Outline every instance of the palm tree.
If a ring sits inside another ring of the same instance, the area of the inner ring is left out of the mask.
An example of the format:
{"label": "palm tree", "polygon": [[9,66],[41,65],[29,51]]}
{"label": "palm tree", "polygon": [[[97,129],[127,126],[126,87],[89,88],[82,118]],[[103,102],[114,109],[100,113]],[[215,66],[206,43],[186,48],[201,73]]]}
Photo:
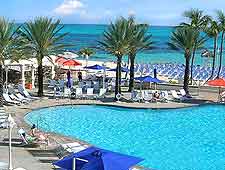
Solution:
{"label": "palm tree", "polygon": [[127,22],[128,22],[129,28],[127,38],[128,38],[129,46],[128,54],[130,62],[130,76],[129,87],[129,91],[132,91],[134,87],[134,66],[135,60],[137,53],[142,51],[145,50],[150,49],[153,43],[152,40],[151,42],[152,36],[148,34],[147,34],[149,26],[146,24],[136,24],[134,18],[132,17],[130,17]]}
{"label": "palm tree", "polygon": [[206,30],[207,35],[211,38],[213,38],[213,45],[214,43],[213,47],[214,46],[212,58],[213,57],[212,71],[210,76],[208,80],[212,78],[213,78],[215,69],[215,64],[217,53],[217,46],[218,36],[220,32],[220,28],[217,22],[213,20],[211,20],[210,23],[210,25]]}
{"label": "palm tree", "polygon": [[86,67],[88,65],[88,61],[89,57],[95,54],[95,51],[93,49],[89,48],[85,48],[81,49],[78,53],[79,55],[85,57],[86,61]]}
{"label": "palm tree", "polygon": [[117,60],[116,80],[115,91],[115,100],[117,100],[117,99],[116,95],[121,93],[120,83],[121,85],[121,67],[122,57],[126,54],[128,49],[127,34],[128,26],[126,20],[123,18],[119,18],[115,23],[111,23],[107,30],[103,33],[103,37],[101,41],[98,41],[99,47],[101,49],[112,55],[116,56]]}
{"label": "palm tree", "polygon": [[55,21],[54,22],[52,18],[43,17],[39,17],[34,20],[35,21],[26,22],[20,31],[21,36],[28,42],[28,47],[32,53],[31,57],[35,57],[37,59],[38,65],[38,96],[43,96],[43,70],[42,61],[44,57],[46,57],[51,61],[50,55],[55,54],[62,52],[64,48],[68,46],[62,42],[63,38],[69,33],[65,33],[61,34],[60,32],[63,28],[64,26],[60,24],[60,20]]}
{"label": "palm tree", "polygon": [[23,55],[22,46],[23,48],[23,42],[18,35],[18,29],[14,23],[13,22],[9,22],[8,20],[4,18],[0,18],[0,106],[3,106],[3,67],[6,59],[17,60]]}
{"label": "palm tree", "polygon": [[195,42],[198,42],[198,44],[204,44],[206,40],[205,37],[201,37],[199,32],[192,29],[193,28],[187,27],[178,27],[172,34],[171,39],[169,43],[169,45],[172,49],[182,51],[184,52],[185,63],[185,67],[184,82],[183,87],[187,95],[189,95],[189,85],[190,67],[190,62],[191,56],[194,46]]}
{"label": "palm tree", "polygon": [[217,78],[219,78],[222,66],[223,50],[224,39],[225,33],[225,13],[224,15],[223,11],[219,10],[218,12],[217,10],[217,19],[219,23],[220,31],[222,32],[220,45],[220,49],[219,56],[220,56],[219,61],[219,69],[217,74]]}
{"label": "palm tree", "polygon": [[[206,15],[204,15],[202,10],[196,9],[191,9],[189,10],[184,12],[183,16],[188,19],[189,23],[181,23],[180,26],[185,26],[190,27],[196,31],[200,32],[205,30],[205,29],[209,22],[211,18],[210,16]],[[192,84],[193,72],[193,68],[194,62],[196,51],[197,50],[199,45],[201,45],[202,44],[197,44],[197,42],[194,42],[194,45],[192,53],[191,64],[191,72],[190,79],[191,83],[189,84]]]}

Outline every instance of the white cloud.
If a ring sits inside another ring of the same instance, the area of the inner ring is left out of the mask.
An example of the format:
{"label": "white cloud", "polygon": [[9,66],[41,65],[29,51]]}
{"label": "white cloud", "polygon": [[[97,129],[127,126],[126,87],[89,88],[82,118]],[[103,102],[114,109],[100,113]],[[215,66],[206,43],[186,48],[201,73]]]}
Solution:
{"label": "white cloud", "polygon": [[56,8],[54,9],[54,13],[61,15],[69,15],[75,13],[76,11],[81,9],[84,5],[81,1],[77,0],[64,0],[64,2]]}
{"label": "white cloud", "polygon": [[136,15],[136,12],[134,10],[130,9],[128,12],[129,17],[130,16],[132,16]]}

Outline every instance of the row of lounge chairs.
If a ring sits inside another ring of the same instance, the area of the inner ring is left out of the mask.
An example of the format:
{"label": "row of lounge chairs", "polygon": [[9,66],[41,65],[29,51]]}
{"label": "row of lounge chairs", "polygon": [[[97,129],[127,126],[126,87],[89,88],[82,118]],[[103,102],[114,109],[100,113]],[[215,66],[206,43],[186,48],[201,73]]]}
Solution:
{"label": "row of lounge chairs", "polygon": [[54,97],[57,98],[62,98],[66,97],[70,98],[87,99],[91,99],[104,98],[107,90],[102,88],[100,89],[98,94],[94,94],[94,88],[87,88],[87,92],[85,93],[83,93],[83,89],[81,88],[72,89],[68,88],[65,88],[63,92],[59,89],[55,88],[54,91]]}
{"label": "row of lounge chairs", "polygon": [[18,92],[13,88],[12,87],[8,87],[8,89],[3,93],[3,97],[6,103],[4,104],[13,105],[17,105],[26,104],[32,101],[39,99],[38,97],[31,96],[27,90],[20,85],[18,85]]}
{"label": "row of lounge chairs", "polygon": [[[178,92],[174,90],[170,90],[170,92],[171,96],[170,96],[168,91],[165,90],[163,91],[158,92],[157,90],[142,90],[141,93],[136,92],[138,91],[133,91],[131,94],[131,99],[129,100],[136,102],[155,102],[159,101],[159,102],[176,101],[182,101],[190,99],[190,97],[188,97],[184,89],[181,89],[179,90],[180,94],[176,93]],[[157,96],[154,95],[157,93]]]}
{"label": "row of lounge chairs", "polygon": [[7,128],[8,126],[7,120],[8,116],[5,111],[4,107],[0,107],[0,128]]}

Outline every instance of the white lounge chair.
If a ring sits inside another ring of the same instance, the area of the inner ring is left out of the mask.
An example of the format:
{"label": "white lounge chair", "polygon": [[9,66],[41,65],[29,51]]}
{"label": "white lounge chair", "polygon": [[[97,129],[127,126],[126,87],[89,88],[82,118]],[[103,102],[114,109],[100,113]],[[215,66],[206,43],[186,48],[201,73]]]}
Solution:
{"label": "white lounge chair", "polygon": [[99,92],[99,95],[95,98],[105,98],[105,93],[106,95],[107,90],[103,88],[101,88]]}
{"label": "white lounge chair", "polygon": [[24,100],[28,102],[32,101],[32,99],[24,97],[25,96],[21,95],[21,93],[17,93],[15,94],[17,97],[18,98],[21,100]]}
{"label": "white lounge chair", "polygon": [[182,97],[178,96],[177,92],[175,90],[171,90],[171,94],[173,98],[173,100],[178,101],[183,101],[185,99]]}
{"label": "white lounge chair", "polygon": [[71,97],[71,89],[69,88],[65,88],[64,91],[64,97],[72,98]]}
{"label": "white lounge chair", "polygon": [[140,102],[142,99],[139,95],[137,91],[132,91],[131,94],[131,100],[135,102]]}
{"label": "white lounge chair", "polygon": [[27,100],[18,98],[17,96],[13,94],[9,94],[9,96],[12,100],[16,101],[26,104],[29,102]]}
{"label": "white lounge chair", "polygon": [[22,103],[11,99],[8,94],[4,93],[3,92],[3,97],[5,101],[9,104],[14,104],[19,105]]}
{"label": "white lounge chair", "polygon": [[82,88],[76,88],[76,98],[82,98],[83,96]]}
{"label": "white lounge chair", "polygon": [[37,97],[31,96],[27,90],[25,89],[24,89],[22,85],[18,85],[18,91],[27,98],[34,100],[40,99]]}
{"label": "white lounge chair", "polygon": [[163,102],[167,102],[168,101],[172,99],[169,97],[168,91],[161,91],[161,96],[160,100]]}
{"label": "white lounge chair", "polygon": [[152,101],[152,97],[153,96],[149,95],[149,91],[145,90],[143,90],[142,93],[142,99],[146,102]]}
{"label": "white lounge chair", "polygon": [[94,89],[92,88],[87,88],[87,91],[86,98],[91,99],[93,99],[95,97],[94,93]]}

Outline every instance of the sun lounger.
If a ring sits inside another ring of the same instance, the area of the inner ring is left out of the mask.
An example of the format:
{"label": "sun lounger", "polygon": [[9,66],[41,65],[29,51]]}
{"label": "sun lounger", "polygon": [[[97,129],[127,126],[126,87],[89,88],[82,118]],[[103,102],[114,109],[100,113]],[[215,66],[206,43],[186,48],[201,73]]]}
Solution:
{"label": "sun lounger", "polygon": [[175,90],[171,90],[171,94],[173,98],[174,101],[182,101],[186,99],[183,97],[178,96],[177,92]]}
{"label": "sun lounger", "polygon": [[18,98],[16,95],[12,94],[10,94],[9,97],[13,100],[26,104],[29,102],[27,100]]}
{"label": "sun lounger", "polygon": [[161,91],[160,97],[161,95],[160,101],[165,102],[166,102],[170,100],[169,96],[168,91]]}
{"label": "sun lounger", "polygon": [[145,102],[149,102],[152,101],[152,97],[149,93],[148,91],[144,90],[142,92],[142,98]]}
{"label": "sun lounger", "polygon": [[106,89],[101,88],[99,92],[99,95],[95,98],[105,98],[105,95],[107,91]]}
{"label": "sun lounger", "polygon": [[7,93],[3,93],[3,97],[6,102],[10,104],[14,104],[19,105],[22,103],[11,99]]}
{"label": "sun lounger", "polygon": [[40,99],[38,98],[40,97],[35,97],[30,95],[28,91],[21,86],[23,85],[18,85],[18,89],[19,93],[23,95],[27,98],[34,100]]}
{"label": "sun lounger", "polygon": [[28,98],[27,98],[22,95],[23,94],[17,93],[15,94],[18,99],[23,100],[29,102],[33,100]]}
{"label": "sun lounger", "polygon": [[94,92],[94,89],[92,88],[87,88],[87,92],[86,97],[88,99],[93,99],[95,96],[93,92]]}
{"label": "sun lounger", "polygon": [[82,88],[76,88],[76,98],[82,98],[83,96]]}
{"label": "sun lounger", "polygon": [[63,98],[63,93],[59,87],[58,86],[54,88],[54,98]]}
{"label": "sun lounger", "polygon": [[136,102],[140,102],[142,99],[139,95],[137,91],[132,91],[131,94],[131,101]]}
{"label": "sun lounger", "polygon": [[69,88],[65,88],[64,91],[64,97],[71,98],[71,89]]}

